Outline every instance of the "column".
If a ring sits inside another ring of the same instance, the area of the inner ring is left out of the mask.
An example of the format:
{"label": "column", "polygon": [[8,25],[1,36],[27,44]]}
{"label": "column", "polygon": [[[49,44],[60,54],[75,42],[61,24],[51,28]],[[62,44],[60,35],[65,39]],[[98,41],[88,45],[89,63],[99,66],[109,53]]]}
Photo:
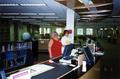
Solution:
{"label": "column", "polygon": [[66,25],[65,29],[67,30],[71,30],[73,32],[70,34],[72,41],[73,44],[74,42],[74,26],[75,18],[75,14],[74,10],[71,9],[74,7],[75,0],[67,0],[67,5],[68,9],[67,7],[66,21]]}
{"label": "column", "polygon": [[10,41],[14,41],[14,24],[12,22],[10,25]]}
{"label": "column", "polygon": [[18,41],[19,37],[19,29],[18,22],[13,22],[14,26],[14,41]]}

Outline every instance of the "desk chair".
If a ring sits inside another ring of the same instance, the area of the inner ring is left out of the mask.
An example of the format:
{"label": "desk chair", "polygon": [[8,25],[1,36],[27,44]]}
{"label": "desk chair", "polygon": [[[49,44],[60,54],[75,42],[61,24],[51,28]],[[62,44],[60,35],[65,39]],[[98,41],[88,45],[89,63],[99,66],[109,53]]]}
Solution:
{"label": "desk chair", "polygon": [[27,50],[23,50],[25,49],[21,50],[18,52],[17,53],[17,63],[18,65],[22,65],[25,64],[26,60],[27,52]]}
{"label": "desk chair", "polygon": [[0,70],[0,79],[7,79],[6,76],[5,72],[2,68],[2,70]]}
{"label": "desk chair", "polygon": [[14,53],[12,51],[9,51],[5,52],[5,57],[6,61],[5,59],[6,63],[6,68],[10,67],[14,67],[15,61]]}

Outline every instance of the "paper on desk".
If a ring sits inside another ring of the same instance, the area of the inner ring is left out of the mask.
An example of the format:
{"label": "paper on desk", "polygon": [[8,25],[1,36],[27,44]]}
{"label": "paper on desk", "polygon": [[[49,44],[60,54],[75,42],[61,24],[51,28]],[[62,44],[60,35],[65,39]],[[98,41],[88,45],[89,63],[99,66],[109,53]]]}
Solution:
{"label": "paper on desk", "polygon": [[30,69],[30,72],[31,76],[35,76],[39,74],[43,73],[50,70],[54,68],[55,67],[43,64],[38,64],[31,66],[20,70],[20,71],[28,69]]}

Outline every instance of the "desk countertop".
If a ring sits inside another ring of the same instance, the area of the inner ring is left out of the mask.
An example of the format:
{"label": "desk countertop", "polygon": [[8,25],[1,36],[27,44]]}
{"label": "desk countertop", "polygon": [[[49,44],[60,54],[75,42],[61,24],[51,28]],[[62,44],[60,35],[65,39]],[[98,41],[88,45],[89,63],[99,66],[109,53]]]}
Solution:
{"label": "desk countertop", "polygon": [[48,71],[33,77],[31,78],[34,79],[56,79],[61,76],[70,71],[74,68],[66,65],[62,65],[57,63],[44,63],[47,65],[53,66],[55,68],[53,69]]}

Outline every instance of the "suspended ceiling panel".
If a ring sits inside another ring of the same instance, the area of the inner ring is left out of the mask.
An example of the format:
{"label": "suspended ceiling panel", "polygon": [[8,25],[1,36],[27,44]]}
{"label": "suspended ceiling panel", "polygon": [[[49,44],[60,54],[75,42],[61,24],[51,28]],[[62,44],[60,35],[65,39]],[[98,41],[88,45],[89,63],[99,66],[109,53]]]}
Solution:
{"label": "suspended ceiling panel", "polygon": [[23,22],[29,22],[31,18],[32,22],[36,23],[40,23],[42,21],[51,21],[49,22],[54,21],[52,22],[56,21],[65,22],[66,16],[66,9],[68,8],[63,5],[53,0],[0,0],[0,18],[10,19],[15,20],[19,20]]}

